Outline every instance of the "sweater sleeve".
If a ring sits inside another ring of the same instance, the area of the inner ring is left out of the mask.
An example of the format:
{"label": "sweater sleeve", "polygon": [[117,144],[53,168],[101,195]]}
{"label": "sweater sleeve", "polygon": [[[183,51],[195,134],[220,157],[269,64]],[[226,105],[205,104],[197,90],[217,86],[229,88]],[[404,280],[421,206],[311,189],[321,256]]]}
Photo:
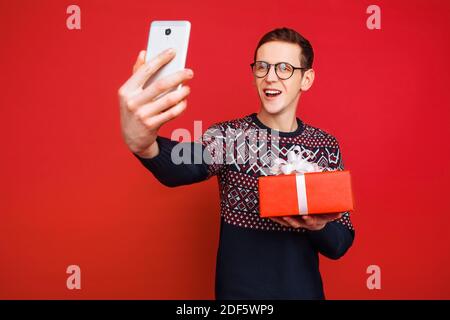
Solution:
{"label": "sweater sleeve", "polygon": [[[351,246],[354,240],[355,232],[350,219],[350,212],[345,212],[341,218],[327,223],[323,229],[315,231],[306,230],[307,235],[312,243],[321,254],[331,259],[338,259],[344,255]],[[335,163],[329,164],[329,168],[337,170],[344,170],[343,162],[339,145],[336,149],[337,158]]]}
{"label": "sweater sleeve", "polygon": [[134,153],[133,154],[141,163],[147,169],[152,173],[157,180],[166,186],[173,187],[191,184],[208,179],[219,172],[223,167],[223,160],[224,148],[223,141],[224,135],[219,125],[214,125],[207,130],[199,140],[192,142],[177,142],[164,137],[158,136],[156,140],[158,144],[159,151],[158,155],[152,158],[143,158]]}

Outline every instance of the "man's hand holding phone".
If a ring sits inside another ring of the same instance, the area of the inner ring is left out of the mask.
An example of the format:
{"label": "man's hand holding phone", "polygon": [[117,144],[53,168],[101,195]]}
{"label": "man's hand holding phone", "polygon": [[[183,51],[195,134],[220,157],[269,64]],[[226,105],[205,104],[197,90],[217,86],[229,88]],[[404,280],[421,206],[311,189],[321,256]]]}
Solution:
{"label": "man's hand holding phone", "polygon": [[143,87],[147,80],[175,57],[175,51],[168,49],[149,61],[145,62],[146,51],[141,51],[133,68],[133,74],[121,87],[118,92],[120,105],[120,113],[122,133],[127,145],[132,152],[144,158],[150,158],[154,157],[159,153],[159,149],[156,140],[159,128],[165,123],[179,116],[187,108],[187,103],[186,99],[190,92],[190,88],[184,85],[179,89],[168,93],[159,98],[160,95],[175,88],[193,78],[193,71],[189,69],[182,70],[155,81],[148,86],[144,88]]}

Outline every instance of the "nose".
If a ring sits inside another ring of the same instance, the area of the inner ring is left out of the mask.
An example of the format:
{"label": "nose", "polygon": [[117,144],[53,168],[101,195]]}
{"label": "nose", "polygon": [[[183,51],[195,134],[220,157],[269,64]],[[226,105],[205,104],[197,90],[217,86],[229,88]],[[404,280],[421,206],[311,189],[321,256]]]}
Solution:
{"label": "nose", "polygon": [[271,65],[269,68],[269,71],[266,77],[266,81],[269,82],[273,82],[278,80],[278,76],[276,74],[275,70],[275,66]]}

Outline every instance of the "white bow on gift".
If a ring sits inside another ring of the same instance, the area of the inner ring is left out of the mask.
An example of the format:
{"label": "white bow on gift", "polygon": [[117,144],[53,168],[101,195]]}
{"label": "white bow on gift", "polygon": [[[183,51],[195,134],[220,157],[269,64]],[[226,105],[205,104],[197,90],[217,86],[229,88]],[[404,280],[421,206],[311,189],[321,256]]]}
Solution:
{"label": "white bow on gift", "polygon": [[[277,175],[282,174],[286,175],[296,172],[296,185],[298,208],[299,215],[305,215],[309,213],[306,189],[305,173],[312,172],[328,171],[328,168],[321,167],[316,163],[310,162],[315,156],[313,152],[309,150],[301,151],[300,146],[295,146],[287,155],[287,161],[280,158],[275,159],[273,166],[269,169],[273,175]],[[303,157],[304,153],[307,156]]]}
{"label": "white bow on gift", "polygon": [[[287,157],[287,161],[280,158],[275,159],[273,165],[270,169],[270,171],[273,175],[284,174],[298,173],[315,172],[319,172],[327,169],[322,167],[315,163],[309,161],[315,158],[314,154],[311,150],[307,150],[301,151],[300,146],[295,146],[292,150],[288,152]],[[306,153],[306,157],[302,156]]]}

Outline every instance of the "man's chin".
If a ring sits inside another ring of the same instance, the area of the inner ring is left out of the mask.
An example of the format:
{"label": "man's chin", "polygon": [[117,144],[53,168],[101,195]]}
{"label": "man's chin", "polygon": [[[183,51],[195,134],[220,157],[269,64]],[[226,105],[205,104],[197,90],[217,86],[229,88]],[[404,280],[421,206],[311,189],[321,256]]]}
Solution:
{"label": "man's chin", "polygon": [[284,108],[285,107],[281,104],[274,104],[268,103],[264,103],[263,102],[262,107],[266,113],[273,115],[279,114]]}

